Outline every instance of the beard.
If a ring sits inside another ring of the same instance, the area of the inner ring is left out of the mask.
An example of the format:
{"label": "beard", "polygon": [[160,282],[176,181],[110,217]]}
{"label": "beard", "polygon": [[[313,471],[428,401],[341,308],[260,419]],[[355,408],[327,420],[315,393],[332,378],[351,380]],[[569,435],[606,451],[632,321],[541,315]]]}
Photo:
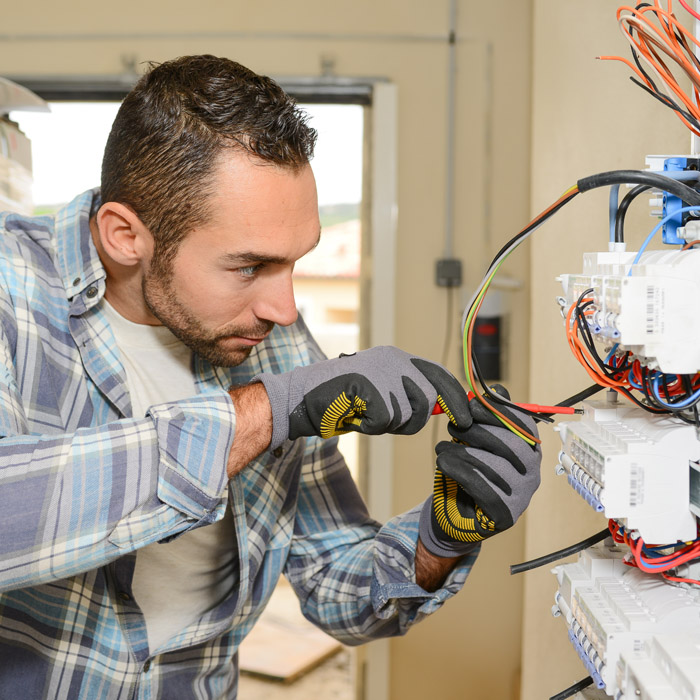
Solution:
{"label": "beard", "polygon": [[254,346],[244,345],[232,346],[230,336],[250,338],[259,338],[269,333],[274,326],[274,322],[261,320],[252,326],[229,326],[216,333],[207,330],[187,306],[178,299],[172,284],[172,271],[169,265],[153,256],[149,271],[142,280],[142,290],[145,302],[150,312],[182,342],[195,353],[215,366],[224,367],[233,367],[241,364],[248,358]]}

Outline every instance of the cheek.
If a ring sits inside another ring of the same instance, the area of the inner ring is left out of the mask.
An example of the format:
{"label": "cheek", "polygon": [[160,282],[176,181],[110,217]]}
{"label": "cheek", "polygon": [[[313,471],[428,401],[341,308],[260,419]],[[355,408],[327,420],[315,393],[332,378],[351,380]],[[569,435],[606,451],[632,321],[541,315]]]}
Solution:
{"label": "cheek", "polygon": [[232,285],[230,277],[226,276],[217,279],[215,275],[208,275],[201,277],[188,275],[183,277],[175,290],[179,301],[184,305],[202,322],[208,325],[215,326],[226,324],[246,313],[252,303],[252,293],[240,285]]}

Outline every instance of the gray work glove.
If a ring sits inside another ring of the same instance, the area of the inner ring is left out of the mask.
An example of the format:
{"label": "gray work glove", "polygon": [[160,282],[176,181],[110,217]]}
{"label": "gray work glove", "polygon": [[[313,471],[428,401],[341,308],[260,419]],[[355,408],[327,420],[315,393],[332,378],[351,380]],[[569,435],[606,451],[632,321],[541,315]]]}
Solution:
{"label": "gray work glove", "polygon": [[[427,550],[438,556],[453,557],[468,553],[479,542],[511,527],[526,508],[540,483],[541,448],[539,444],[532,446],[505,426],[476,399],[471,399],[470,406],[473,422],[469,428],[463,429],[450,424],[447,429],[456,441],[439,443],[436,447],[437,459],[433,493],[423,506],[420,522],[420,537]],[[535,420],[516,408],[498,404],[497,409],[533,436],[538,436]],[[497,385],[494,390],[509,399],[505,389]]]}
{"label": "gray work glove", "polygon": [[352,431],[368,434],[414,434],[428,422],[437,401],[455,427],[466,429],[472,424],[467,395],[458,380],[440,365],[412,355],[390,346],[382,346],[301,367],[282,374],[260,374],[252,379],[264,383],[272,408],[273,432],[270,448],[275,449],[287,439],[316,435],[326,438]]}

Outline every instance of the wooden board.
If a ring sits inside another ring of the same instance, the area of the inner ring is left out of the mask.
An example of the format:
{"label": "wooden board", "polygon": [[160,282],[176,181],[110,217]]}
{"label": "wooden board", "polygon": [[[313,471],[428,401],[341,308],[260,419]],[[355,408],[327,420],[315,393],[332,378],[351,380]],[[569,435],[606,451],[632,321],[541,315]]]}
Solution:
{"label": "wooden board", "polygon": [[241,645],[239,655],[240,672],[286,683],[290,683],[309,671],[341,649],[342,645],[306,621],[302,624],[281,620],[266,619],[264,615]]}

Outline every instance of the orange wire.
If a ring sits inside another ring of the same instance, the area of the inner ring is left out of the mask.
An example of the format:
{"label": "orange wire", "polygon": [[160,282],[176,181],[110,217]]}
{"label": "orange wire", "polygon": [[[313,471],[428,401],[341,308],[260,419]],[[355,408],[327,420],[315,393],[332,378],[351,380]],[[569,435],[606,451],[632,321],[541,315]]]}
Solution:
{"label": "orange wire", "polygon": [[[619,7],[616,14],[621,31],[640,57],[650,65],[653,72],[657,73],[669,92],[679,100],[691,116],[700,121],[700,74],[689,42],[700,48],[700,41],[680,23],[673,13],[671,0],[667,0],[667,10],[656,0],[654,4],[639,9],[628,6]],[[614,60],[622,62],[630,68],[644,84],[658,95],[659,91],[637,66],[627,59],[617,56],[600,56],[600,60]],[[691,81],[693,95],[689,95],[680,86],[674,75],[672,70],[661,55],[667,55]],[[681,113],[675,112],[679,119],[694,133],[700,136],[700,132]],[[648,12],[654,17],[660,26],[659,28],[647,18]]]}
{"label": "orange wire", "polygon": [[[465,367],[471,387],[476,387],[477,383],[473,374],[471,361],[472,353],[472,343],[474,323],[485,297],[485,293],[478,303],[469,326],[466,331],[466,358],[470,359],[465,363]],[[512,421],[494,407],[494,405],[487,402],[485,397],[475,391],[475,398],[489,411],[502,421],[527,438],[540,445],[541,440],[530,434]],[[563,202],[578,194],[579,190],[576,184],[566,191],[555,201],[534,218],[520,231],[518,235],[522,234],[526,230],[545,218],[549,213]]]}

